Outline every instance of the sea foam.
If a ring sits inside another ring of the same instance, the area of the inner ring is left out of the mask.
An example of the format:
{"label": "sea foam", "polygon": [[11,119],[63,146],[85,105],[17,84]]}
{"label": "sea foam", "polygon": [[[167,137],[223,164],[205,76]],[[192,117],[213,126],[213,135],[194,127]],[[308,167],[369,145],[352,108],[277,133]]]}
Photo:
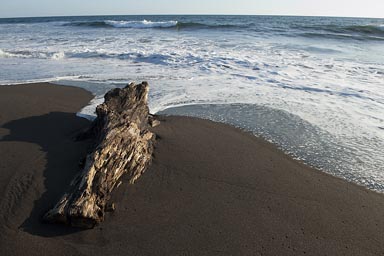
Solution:
{"label": "sea foam", "polygon": [[[132,81],[148,81],[150,85],[149,104],[152,113],[177,106],[204,104],[217,104],[222,105],[209,117],[219,121],[229,121],[251,131],[261,126],[268,121],[263,134],[278,138],[286,128],[291,138],[304,133],[314,142],[297,144],[297,140],[282,140],[285,149],[296,154],[297,158],[304,159],[329,172],[374,189],[384,192],[383,157],[380,153],[384,145],[384,87],[383,78],[384,70],[383,43],[383,20],[302,17],[226,16],[115,16],[101,17],[69,17],[20,19],[13,23],[0,20],[0,84],[30,81],[56,81],[61,78],[60,83],[79,86],[93,92],[96,97],[81,113],[88,118],[94,117],[95,106],[101,102],[106,91],[123,86]],[[316,147],[321,154],[317,157]],[[223,113],[231,113],[227,118]],[[261,119],[270,116],[268,120]]]}
{"label": "sea foam", "polygon": [[176,26],[178,22],[176,21],[163,21],[155,22],[146,20],[138,21],[122,21],[106,20],[105,23],[114,27],[119,28],[163,28],[172,27]]}

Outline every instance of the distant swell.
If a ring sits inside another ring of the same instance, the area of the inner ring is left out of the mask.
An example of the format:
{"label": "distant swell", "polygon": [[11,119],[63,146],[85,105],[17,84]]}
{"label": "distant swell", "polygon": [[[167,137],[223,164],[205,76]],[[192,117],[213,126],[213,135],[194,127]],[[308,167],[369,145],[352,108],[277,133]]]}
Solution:
{"label": "distant swell", "polygon": [[373,35],[384,36],[384,27],[381,25],[356,25],[354,26],[336,27],[332,26],[328,26],[324,29],[327,31],[339,33],[355,33],[360,34]]}
{"label": "distant swell", "polygon": [[85,22],[87,21],[83,21],[81,22],[66,22],[61,25],[64,26],[76,26],[83,27],[81,26],[88,27],[111,27],[111,26],[107,24],[103,21],[93,21]]}
{"label": "distant swell", "polygon": [[336,39],[344,39],[367,40],[384,40],[384,24],[366,25],[342,26],[333,25],[313,26],[305,26],[302,27],[300,26],[294,28],[299,29],[304,32],[300,35],[307,37],[316,37]]}
{"label": "distant swell", "polygon": [[178,22],[177,25],[178,28],[231,28],[242,27],[238,25],[224,24],[208,24],[192,22]]}
{"label": "distant swell", "polygon": [[191,29],[195,29],[224,28],[235,28],[240,26],[228,24],[208,24],[193,22],[166,21],[157,21],[157,22],[145,20],[141,21],[125,21],[107,20],[102,21],[93,21],[67,22],[61,25],[66,26],[91,27],[98,28],[130,28],[135,29],[158,28],[164,28]]}

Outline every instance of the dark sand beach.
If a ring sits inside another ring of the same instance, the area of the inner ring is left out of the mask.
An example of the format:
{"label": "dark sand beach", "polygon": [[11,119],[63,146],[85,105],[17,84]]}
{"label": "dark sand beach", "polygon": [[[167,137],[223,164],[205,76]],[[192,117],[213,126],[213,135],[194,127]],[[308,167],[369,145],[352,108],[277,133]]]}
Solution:
{"label": "dark sand beach", "polygon": [[128,185],[123,178],[123,183],[113,194],[111,201],[116,202],[116,212],[108,213],[103,224],[89,230],[82,230],[56,225],[41,223],[41,217],[60,197],[77,171],[79,162],[85,155],[90,141],[75,141],[74,137],[91,123],[75,115],[93,96],[83,89],[52,85],[43,83],[0,87],[0,255],[384,255],[384,196],[310,168],[284,154],[273,145],[230,126],[200,119],[183,117],[159,117],[161,125],[153,129],[157,136],[154,158],[150,167],[134,185]]}

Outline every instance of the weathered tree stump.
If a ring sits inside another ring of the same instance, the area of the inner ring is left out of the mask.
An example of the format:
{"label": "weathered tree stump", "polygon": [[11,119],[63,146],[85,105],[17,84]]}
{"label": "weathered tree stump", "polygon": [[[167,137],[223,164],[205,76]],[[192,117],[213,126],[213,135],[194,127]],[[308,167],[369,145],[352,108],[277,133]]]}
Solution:
{"label": "weathered tree stump", "polygon": [[126,172],[129,176],[129,182],[134,183],[141,175],[149,165],[152,157],[155,135],[148,130],[149,122],[153,123],[153,117],[149,115],[149,111],[147,103],[148,91],[148,84],[144,82],[136,85],[132,83],[123,89],[114,89],[105,94],[105,102],[96,108],[97,116],[89,133],[93,135],[96,141],[94,151],[87,155],[84,167],[77,177],[71,182],[70,191],[65,193],[56,205],[44,215],[44,220],[49,222],[62,223],[77,227],[90,228],[104,220],[105,211],[109,209],[107,203],[114,188],[119,185],[121,176]]}

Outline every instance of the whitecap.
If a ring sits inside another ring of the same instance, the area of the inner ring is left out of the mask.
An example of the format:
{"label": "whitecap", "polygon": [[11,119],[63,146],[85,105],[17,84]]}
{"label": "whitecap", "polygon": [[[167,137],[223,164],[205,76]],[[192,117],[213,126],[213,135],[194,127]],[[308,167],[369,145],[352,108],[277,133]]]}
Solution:
{"label": "whitecap", "polygon": [[155,22],[146,20],[140,21],[123,21],[105,20],[107,21],[103,21],[108,25],[118,28],[163,28],[172,27],[176,26],[178,22],[176,21],[161,21]]}
{"label": "whitecap", "polygon": [[56,60],[60,60],[65,58],[65,53],[62,51],[58,52],[57,52],[53,54],[51,58]]}

